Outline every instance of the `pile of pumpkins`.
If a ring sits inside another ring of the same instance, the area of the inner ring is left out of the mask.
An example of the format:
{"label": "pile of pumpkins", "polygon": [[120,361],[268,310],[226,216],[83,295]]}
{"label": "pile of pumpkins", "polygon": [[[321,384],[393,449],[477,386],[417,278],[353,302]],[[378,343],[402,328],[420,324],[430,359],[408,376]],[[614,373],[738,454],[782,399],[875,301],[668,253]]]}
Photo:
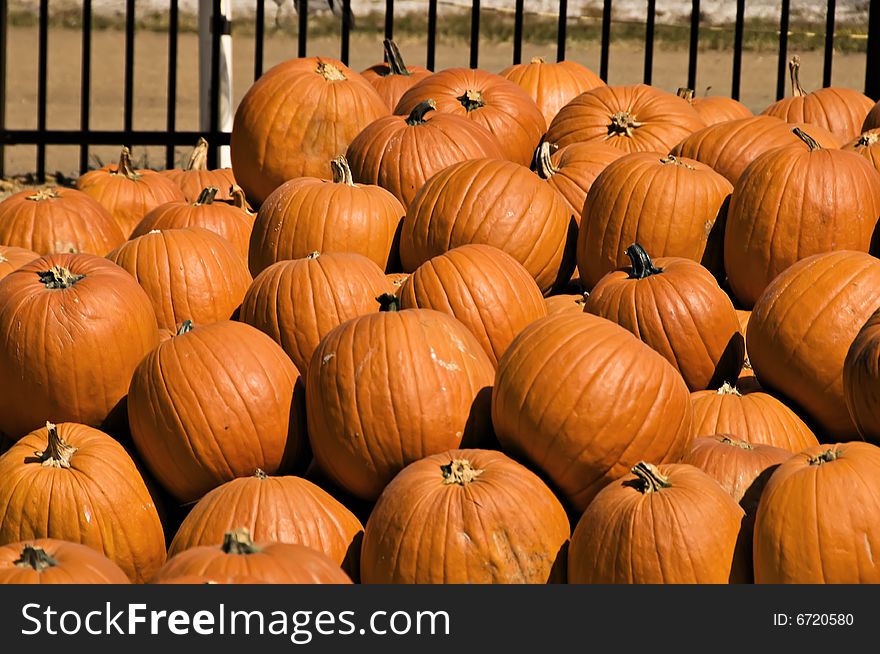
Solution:
{"label": "pile of pumpkins", "polygon": [[880,583],[880,259],[880,105],[852,89],[803,90],[797,57],[791,61],[792,94],[755,116],[738,101],[636,85],[611,87],[578,63],[534,60],[497,73],[459,68],[435,72],[405,65],[393,43],[385,42],[387,61],[360,74],[331,58],[313,57],[282,62],[255,82],[238,107],[231,139],[232,169],[208,170],[203,140],[183,170],[136,170],[126,148],[116,164],[85,173],[72,188],[23,190],[0,206],[0,583]]}

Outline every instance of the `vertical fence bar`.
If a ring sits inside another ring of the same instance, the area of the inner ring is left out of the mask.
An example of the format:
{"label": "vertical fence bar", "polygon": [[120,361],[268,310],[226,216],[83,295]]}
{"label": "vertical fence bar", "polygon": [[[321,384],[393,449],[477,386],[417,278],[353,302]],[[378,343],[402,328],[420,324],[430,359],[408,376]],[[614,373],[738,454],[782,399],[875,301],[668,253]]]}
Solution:
{"label": "vertical fence bar", "polygon": [[513,52],[513,63],[514,65],[522,63],[522,47],[524,19],[524,0],[516,0],[515,4],[514,21]]}
{"label": "vertical fence bar", "polygon": [[92,10],[92,0],[84,0],[82,14],[82,44],[80,110],[80,127],[83,139],[80,145],[79,160],[79,173],[85,172],[89,166],[89,155],[88,132],[90,128],[90,102],[91,48]]}
{"label": "vertical fence bar", "polygon": [[385,32],[385,39],[393,40],[394,16],[394,0],[386,0],[385,19],[384,34]]}
{"label": "vertical fence bar", "polygon": [[298,17],[298,57],[306,57],[308,13],[308,0],[299,0]]}
{"label": "vertical fence bar", "polygon": [[208,140],[211,145],[208,151],[208,167],[212,169],[218,167],[218,154],[217,143],[219,135],[220,61],[220,41],[222,33],[222,22],[224,17],[221,0],[213,0],[210,23],[211,27],[211,66],[209,87],[210,91],[209,96],[209,132]]}
{"label": "vertical fence bar", "polygon": [[[7,59],[8,37],[8,4],[4,1],[0,3],[0,135],[5,129],[6,85]],[[5,148],[2,138],[0,138],[0,178],[5,177]]]}
{"label": "vertical fence bar", "polygon": [[[37,128],[41,132],[46,131],[47,99],[47,70],[48,48],[48,0],[40,0],[39,13],[38,58]],[[46,145],[41,143],[37,147],[36,173],[38,182],[45,182],[46,152]]]}
{"label": "vertical fence bar", "polygon": [[875,100],[880,100],[880,66],[876,65],[876,62],[880,61],[880,3],[875,2],[871,2],[869,8],[867,50],[867,59],[865,89],[866,95]]}
{"label": "vertical fence bar", "polygon": [[688,88],[696,90],[697,67],[699,40],[700,8],[700,0],[692,0],[692,5],[690,31],[689,56],[688,69]]}
{"label": "vertical fence bar", "polygon": [[132,146],[129,135],[133,128],[134,69],[135,10],[135,0],[126,0],[125,32],[124,87],[124,129],[125,133],[124,145]]}
{"label": "vertical fence bar", "polygon": [[261,77],[263,70],[264,47],[265,9],[265,0],[257,0],[255,19],[255,34],[254,57],[254,82]]}
{"label": "vertical fence bar", "polygon": [[470,68],[474,69],[478,67],[479,47],[480,15],[480,0],[472,0],[471,30],[470,41],[470,60],[469,64]]}
{"label": "vertical fence bar", "polygon": [[737,0],[734,37],[734,47],[732,69],[731,97],[736,100],[740,99],[741,78],[742,70],[742,58],[744,30],[745,0]]}
{"label": "vertical fence bar", "polygon": [[429,0],[428,9],[427,38],[426,68],[433,71],[435,66],[436,36],[437,24],[437,0]]}
{"label": "vertical fence bar", "polygon": [[646,25],[645,48],[644,70],[643,79],[644,83],[650,85],[652,82],[654,41],[656,0],[648,0],[647,5]]}
{"label": "vertical fence bar", "polygon": [[348,65],[349,61],[350,33],[350,19],[351,13],[350,0],[342,0],[341,36],[340,39],[340,59],[344,64]]}
{"label": "vertical fence bar", "polygon": [[559,5],[559,18],[557,38],[558,42],[557,47],[557,62],[565,60],[566,41],[567,35],[567,0],[560,0]]}
{"label": "vertical fence bar", "polygon": [[835,18],[836,8],[836,0],[828,0],[827,6],[824,60],[823,71],[823,87],[831,86],[832,70],[832,63],[834,44]]}
{"label": "vertical fence bar", "polygon": [[779,45],[777,72],[777,81],[776,100],[780,99],[784,97],[785,91],[787,64],[787,53],[789,22],[790,0],[782,0],[781,5]]}
{"label": "vertical fence bar", "polygon": [[[179,5],[179,0],[170,0],[169,17],[168,69],[167,82],[166,128],[169,133],[174,133],[176,129],[177,76]],[[165,165],[166,169],[174,168],[175,162],[174,158],[175,149],[173,144],[167,144],[166,149]]]}
{"label": "vertical fence bar", "polygon": [[608,82],[609,53],[610,39],[610,33],[612,9],[612,0],[604,0],[603,9],[601,33],[600,54],[600,78],[604,81]]}

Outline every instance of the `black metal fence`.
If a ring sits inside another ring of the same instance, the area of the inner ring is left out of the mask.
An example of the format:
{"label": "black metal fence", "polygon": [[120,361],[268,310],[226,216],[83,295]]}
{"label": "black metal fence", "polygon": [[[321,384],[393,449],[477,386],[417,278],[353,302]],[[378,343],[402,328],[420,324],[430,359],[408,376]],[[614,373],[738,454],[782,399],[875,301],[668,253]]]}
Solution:
{"label": "black metal fence", "polygon": [[[46,176],[46,145],[79,145],[79,170],[88,169],[90,146],[123,144],[165,146],[166,167],[174,167],[174,146],[189,146],[202,135],[214,146],[229,144],[229,134],[219,130],[219,58],[220,36],[230,28],[222,16],[220,0],[213,0],[211,91],[209,130],[205,131],[180,131],[176,130],[177,78],[176,68],[179,16],[179,0],[169,0],[167,99],[166,129],[162,131],[141,131],[133,129],[134,77],[135,0],[125,0],[124,97],[124,124],[122,130],[94,130],[90,128],[92,37],[92,0],[82,0],[82,50],[80,128],[76,130],[47,130],[47,76],[49,13],[48,0],[40,0],[38,26],[37,128],[33,130],[6,129],[8,45],[8,9],[6,0],[0,0],[0,178],[4,173],[4,145],[35,145],[37,149],[35,167],[38,180]],[[880,100],[880,1],[872,0],[870,4],[867,37],[865,94]],[[736,0],[736,11],[732,56],[731,97],[739,100],[742,78],[742,63],[746,0]],[[789,30],[790,0],[781,0],[776,97],[781,98],[785,93]],[[687,78],[689,87],[696,87],[701,0],[692,0],[688,54]],[[643,81],[649,85],[652,81],[656,11],[655,0],[646,0]],[[823,86],[830,86],[834,52],[836,0],[828,0],[824,49]],[[608,79],[613,1],[604,0],[601,23],[599,76]],[[255,0],[254,80],[263,73],[263,61],[266,0]],[[434,69],[438,18],[438,0],[427,0],[427,40],[426,67]],[[512,63],[521,63],[525,24],[524,0],[514,0],[514,26]],[[481,1],[472,0],[469,61],[471,68],[479,65]],[[308,0],[298,0],[297,56],[306,56],[309,24]],[[559,0],[557,38],[557,60],[565,59],[568,18],[568,1]],[[350,27],[346,18],[351,0],[342,0],[340,36],[340,59],[348,64]],[[384,30],[386,38],[394,38],[394,1],[386,0]],[[212,148],[208,165],[216,165],[216,150]]]}

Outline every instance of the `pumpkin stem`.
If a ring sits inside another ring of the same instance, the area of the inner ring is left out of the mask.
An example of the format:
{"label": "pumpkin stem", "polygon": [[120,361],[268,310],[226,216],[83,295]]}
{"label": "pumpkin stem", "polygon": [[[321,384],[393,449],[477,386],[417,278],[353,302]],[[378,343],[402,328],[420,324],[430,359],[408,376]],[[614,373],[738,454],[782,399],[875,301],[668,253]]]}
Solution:
{"label": "pumpkin stem", "polygon": [[392,75],[399,75],[410,76],[411,74],[407,69],[401,54],[397,45],[392,39],[384,39],[383,44],[386,59]]}
{"label": "pumpkin stem", "polygon": [[637,122],[631,114],[625,111],[621,111],[614,114],[610,117],[610,123],[608,127],[608,132],[609,136],[623,136],[632,137],[634,129],[642,126],[642,123]]}
{"label": "pumpkin stem", "polygon": [[792,128],[792,132],[808,146],[810,151],[813,151],[821,149],[820,144],[813,138],[803,130],[799,127]]}
{"label": "pumpkin stem", "polygon": [[625,253],[630,260],[632,269],[630,277],[634,279],[643,279],[652,275],[661,273],[664,270],[655,266],[645,249],[639,243],[634,243],[627,248]]}
{"label": "pumpkin stem", "polygon": [[446,485],[457,484],[461,486],[465,486],[473,481],[483,474],[484,470],[474,468],[469,460],[463,459],[454,459],[447,464],[439,466],[444,479],[443,482]]}
{"label": "pumpkin stem", "polygon": [[835,460],[840,457],[840,450],[829,449],[809,459],[809,465],[821,465]]}
{"label": "pumpkin stem", "polygon": [[42,201],[59,198],[60,195],[55,188],[45,188],[39,190],[33,194],[26,196],[26,200],[37,201]]}
{"label": "pumpkin stem", "polygon": [[79,274],[74,274],[68,269],[62,266],[54,265],[49,270],[37,272],[40,282],[44,283],[47,289],[65,289],[70,287],[85,277],[85,275]]}
{"label": "pumpkin stem", "polygon": [[115,172],[111,172],[111,174],[122,175],[133,181],[140,179],[142,175],[138,173],[134,168],[131,161],[131,153],[128,147],[124,146],[121,151],[120,158]]}
{"label": "pumpkin stem", "polygon": [[323,61],[319,61],[316,68],[316,72],[322,76],[327,81],[342,81],[348,79],[340,69],[333,65]]}
{"label": "pumpkin stem", "polygon": [[405,120],[407,125],[414,126],[425,123],[424,115],[431,111],[436,111],[436,104],[435,100],[429,98],[415,106],[408,116]]}
{"label": "pumpkin stem", "polygon": [[229,554],[244,555],[257,553],[262,550],[255,545],[247,528],[238,528],[224,534],[224,540],[221,548],[224,553]]}
{"label": "pumpkin stem", "polygon": [[380,305],[380,312],[398,312],[400,309],[400,300],[395,294],[384,293],[375,298]]}
{"label": "pumpkin stem", "polygon": [[241,210],[250,216],[254,215],[249,206],[243,190],[240,186],[234,184],[230,186],[229,193],[230,197],[229,201],[231,205]]}
{"label": "pumpkin stem", "polygon": [[485,104],[481,90],[468,89],[463,95],[456,98],[469,113],[486,105]]}
{"label": "pumpkin stem", "polygon": [[742,396],[741,392],[737,389],[735,385],[732,385],[728,382],[724,382],[720,388],[718,389],[716,394],[721,395],[732,395],[741,397]]}
{"label": "pumpkin stem", "polygon": [[268,475],[261,469],[257,468],[254,475],[257,479],[263,480],[268,479]]}
{"label": "pumpkin stem", "polygon": [[335,183],[342,183],[353,187],[354,185],[352,174],[347,160],[344,155],[339,155],[331,160],[330,165],[332,172],[332,181]]}
{"label": "pumpkin stem", "polygon": [[656,466],[652,464],[641,461],[631,468],[631,472],[636,475],[640,484],[639,490],[644,494],[660,491],[661,489],[671,487],[669,480],[661,474]]}
{"label": "pumpkin stem", "polygon": [[200,193],[194,205],[194,206],[209,205],[213,203],[216,195],[219,191],[219,187],[205,187]]}
{"label": "pumpkin stem", "polygon": [[746,441],[739,439],[737,439],[727,435],[721,435],[720,442],[724,444],[737,447],[741,449],[748,450],[753,450],[754,446]]}
{"label": "pumpkin stem", "polygon": [[545,180],[549,179],[555,174],[559,172],[559,168],[553,165],[551,158],[551,150],[557,150],[558,146],[542,140],[535,153],[534,162],[534,166],[540,178]]}
{"label": "pumpkin stem", "polygon": [[305,258],[308,260],[314,260],[320,257],[321,253],[318,251],[312,251],[312,252],[308,254]]}
{"label": "pumpkin stem", "polygon": [[546,61],[544,57],[539,56],[535,56],[531,58],[530,63],[533,64],[541,64],[546,63]]}
{"label": "pumpkin stem", "polygon": [[671,154],[670,154],[660,159],[660,163],[666,165],[672,164],[692,170],[696,170],[695,167],[685,162]]}
{"label": "pumpkin stem", "polygon": [[795,97],[799,97],[807,95],[807,94],[801,86],[799,80],[800,57],[798,55],[794,55],[790,60],[789,65],[789,69],[792,91],[792,95]]}
{"label": "pumpkin stem", "polygon": [[860,135],[857,139],[855,143],[856,147],[866,147],[871,146],[876,142],[880,141],[880,132],[876,131],[872,131],[870,132],[866,132]]}
{"label": "pumpkin stem", "polygon": [[57,566],[57,561],[52,558],[44,549],[26,544],[21,551],[19,559],[13,562],[16,567],[29,567],[38,572],[42,572],[51,567]]}
{"label": "pumpkin stem", "polygon": [[186,167],[185,170],[190,171],[196,170],[199,171],[207,170],[208,141],[202,137],[199,137],[198,141],[191,154]]}
{"label": "pumpkin stem", "polygon": [[192,320],[188,319],[183,321],[176,331],[177,336],[183,335],[192,331],[194,327]]}
{"label": "pumpkin stem", "polygon": [[676,95],[692,104],[696,92],[692,89],[684,87],[678,87]]}
{"label": "pumpkin stem", "polygon": [[1,252],[0,253],[0,263],[3,263],[8,262],[8,258]]}
{"label": "pumpkin stem", "polygon": [[69,444],[61,438],[57,431],[57,426],[51,422],[47,422],[46,427],[48,431],[48,442],[46,450],[34,453],[44,467],[63,468],[70,468],[70,460],[77,450],[77,448]]}

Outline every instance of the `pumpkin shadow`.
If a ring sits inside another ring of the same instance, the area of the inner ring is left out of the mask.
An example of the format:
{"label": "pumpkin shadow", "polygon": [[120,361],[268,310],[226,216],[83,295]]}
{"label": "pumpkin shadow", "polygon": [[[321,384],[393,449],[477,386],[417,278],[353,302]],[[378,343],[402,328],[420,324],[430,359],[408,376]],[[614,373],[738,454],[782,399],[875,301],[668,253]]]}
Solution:
{"label": "pumpkin shadow", "polygon": [[734,556],[729,579],[730,584],[754,584],[753,541],[755,519],[761,496],[768,481],[780,464],[775,464],[767,468],[758,475],[746,491],[739,503],[744,512],[734,551]]}
{"label": "pumpkin shadow", "polygon": [[736,331],[730,338],[717,363],[712,377],[708,385],[708,389],[716,389],[722,386],[723,382],[728,382],[732,384],[736,383],[742,369],[745,357],[745,340],[741,331]]}
{"label": "pumpkin shadow", "polygon": [[459,448],[463,449],[474,448],[500,450],[500,444],[495,434],[491,416],[491,410],[492,386],[487,386],[478,391],[472,403],[460,443]]}

